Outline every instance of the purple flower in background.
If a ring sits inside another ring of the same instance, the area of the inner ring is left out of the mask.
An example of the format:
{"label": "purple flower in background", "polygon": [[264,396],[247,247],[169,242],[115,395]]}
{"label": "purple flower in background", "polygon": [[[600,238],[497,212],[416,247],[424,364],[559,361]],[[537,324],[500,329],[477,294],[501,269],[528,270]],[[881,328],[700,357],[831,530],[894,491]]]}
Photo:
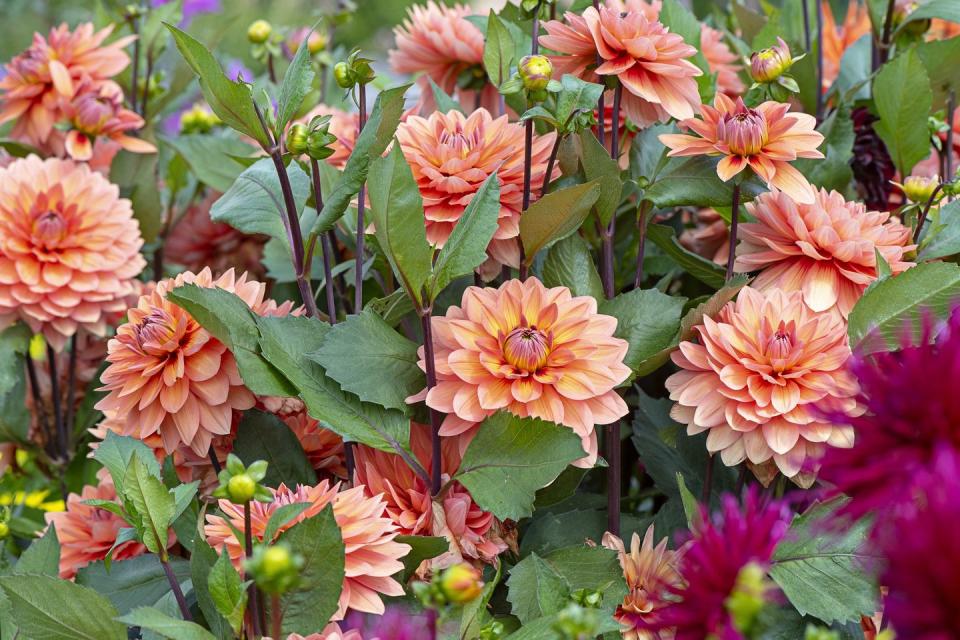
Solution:
{"label": "purple flower in background", "polygon": [[426,616],[414,614],[402,607],[392,606],[387,608],[383,616],[367,616],[358,612],[352,612],[348,615],[343,628],[360,630],[365,638],[374,638],[378,640],[421,640],[428,637]]}
{"label": "purple flower in background", "polygon": [[855,518],[879,511],[890,511],[912,500],[912,486],[917,476],[931,467],[935,452],[944,446],[960,452],[960,395],[956,386],[960,377],[960,308],[956,308],[938,336],[932,317],[925,316],[919,341],[913,341],[913,331],[905,330],[901,350],[853,358],[851,367],[861,386],[861,401],[867,409],[863,415],[848,420],[855,432],[855,444],[851,449],[831,448],[824,461],[821,477],[834,485],[836,493],[849,495],[852,499],[843,510],[844,515]]}
{"label": "purple flower in background", "polygon": [[[181,26],[188,24],[193,17],[202,13],[214,13],[221,10],[220,0],[184,0],[182,9],[183,15]],[[151,0],[151,6],[156,7],[166,4],[172,0]]]}

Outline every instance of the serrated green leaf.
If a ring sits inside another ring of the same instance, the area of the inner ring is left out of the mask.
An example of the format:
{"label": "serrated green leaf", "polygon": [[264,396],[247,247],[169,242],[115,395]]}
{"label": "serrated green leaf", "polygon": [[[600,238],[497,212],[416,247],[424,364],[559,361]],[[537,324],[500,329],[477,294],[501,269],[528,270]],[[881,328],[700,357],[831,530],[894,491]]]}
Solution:
{"label": "serrated green leaf", "polygon": [[121,496],[132,520],[131,524],[137,529],[138,535],[148,550],[165,558],[168,541],[168,530],[173,521],[175,505],[173,496],[158,478],[150,473],[138,456],[133,455],[124,479]]}
{"label": "serrated green leaf", "polygon": [[290,487],[300,484],[311,486],[317,483],[316,474],[306,455],[300,442],[290,428],[275,415],[251,409],[245,413],[239,425],[236,439],[234,443],[233,453],[248,465],[260,460],[268,462],[267,474],[263,481],[266,486],[276,487],[283,483]]}
{"label": "serrated green leaf", "polygon": [[[645,192],[644,197],[654,203],[657,208],[668,208],[680,206],[718,207],[731,207],[733,192],[733,182],[723,182],[716,174],[717,159],[709,156],[697,156],[688,158],[672,158],[661,172],[657,179]],[[763,184],[752,174],[748,174],[741,186],[741,203],[747,202],[766,190]]]}
{"label": "serrated green leaf", "polygon": [[960,201],[955,200],[943,206],[933,216],[932,224],[922,237],[921,246],[918,257],[919,261],[928,261],[954,255],[960,252]]}
{"label": "serrated green leaf", "polygon": [[[211,568],[207,580],[209,595],[218,613],[228,622],[235,633],[239,633],[243,623],[243,618],[248,598],[248,592],[239,574],[233,566],[228,553],[222,552]],[[273,538],[264,538],[270,540]]]}
{"label": "serrated green leaf", "polygon": [[617,326],[614,336],[628,341],[629,347],[623,363],[636,372],[641,365],[657,354],[671,346],[679,330],[682,311],[687,298],[676,296],[669,296],[655,289],[635,289],[609,300],[602,300],[597,311],[617,318]]}
{"label": "serrated green leaf", "polygon": [[0,587],[11,605],[10,612],[23,637],[32,640],[126,640],[127,635],[125,626],[114,621],[117,612],[107,599],[90,589],[75,583],[48,576],[30,575],[0,577]]}
{"label": "serrated green leaf", "polygon": [[926,70],[919,56],[913,48],[894,58],[879,69],[873,85],[873,95],[879,120],[872,126],[884,142],[901,176],[909,175],[914,166],[929,155],[931,149],[927,127],[927,120],[932,104],[932,92]]}
{"label": "serrated green leaf", "polygon": [[13,571],[14,575],[22,575],[26,574],[45,575],[55,577],[59,577],[60,548],[55,525],[51,523],[45,534],[41,538],[34,540],[31,544],[21,555]]}
{"label": "serrated green leaf", "polygon": [[231,624],[220,614],[211,594],[209,579],[213,569],[220,557],[204,540],[198,540],[191,556],[189,570],[197,600],[198,605],[211,631],[222,640],[232,640],[240,632],[232,629]]}
{"label": "serrated green leaf", "polygon": [[414,573],[423,561],[437,557],[449,551],[449,542],[445,537],[438,536],[400,535],[395,538],[397,542],[410,545],[411,549],[410,553],[403,558],[404,568],[402,582],[406,582]]}
{"label": "serrated green leaf", "polygon": [[163,213],[162,201],[157,179],[158,155],[154,153],[136,153],[121,149],[113,159],[110,169],[109,179],[120,188],[120,196],[131,200],[134,216],[139,225],[141,234],[145,242],[154,242],[163,225],[162,217]]}
{"label": "serrated green leaf", "polygon": [[567,286],[576,297],[588,295],[600,300],[604,297],[602,283],[588,246],[583,238],[575,233],[556,243],[549,249],[543,266],[542,277],[544,285],[550,287]]}
{"label": "serrated green leaf", "polygon": [[929,2],[923,3],[917,8],[908,14],[906,19],[901,27],[908,23],[913,22],[938,18],[949,22],[960,23],[960,6],[953,0],[930,0]]}
{"label": "serrated green leaf", "polygon": [[557,96],[557,100],[555,112],[556,120],[562,125],[571,121],[571,117],[574,113],[583,112],[593,113],[598,101],[604,90],[603,85],[587,82],[573,75],[565,74],[561,79],[561,91]]}
{"label": "serrated green leaf", "polygon": [[597,181],[600,186],[600,192],[594,208],[602,225],[607,225],[620,203],[623,184],[620,175],[619,162],[611,158],[609,153],[588,128],[580,133],[580,138],[582,154],[581,161],[587,181]]}
{"label": "serrated green leaf", "polygon": [[945,40],[938,40],[918,43],[916,50],[923,63],[928,75],[933,93],[933,109],[938,110],[946,107],[950,91],[956,92],[960,85],[960,80],[957,76],[956,70],[960,64],[960,38],[955,37]]}
{"label": "serrated green leaf", "polygon": [[531,261],[537,252],[564,238],[573,233],[581,226],[600,196],[601,186],[599,181],[595,180],[590,182],[551,192],[531,205],[520,218],[520,236],[527,260]]}
{"label": "serrated green leaf", "polygon": [[714,262],[692,252],[681,246],[677,240],[673,228],[665,225],[655,224],[649,224],[647,228],[647,238],[655,244],[675,261],[688,273],[705,284],[716,289],[721,288],[725,282],[725,270]]}
{"label": "serrated green leaf", "polygon": [[118,495],[122,495],[126,475],[132,458],[136,456],[152,475],[159,479],[161,472],[160,468],[151,449],[140,440],[127,436],[122,436],[108,430],[105,438],[93,453],[93,457],[109,471],[113,480]]}
{"label": "serrated green leaf", "polygon": [[135,626],[149,630],[171,640],[217,640],[214,635],[196,623],[171,617],[158,609],[150,607],[140,607],[117,619],[117,620],[131,626]]}
{"label": "serrated green leaf", "polygon": [[551,565],[535,553],[531,553],[511,569],[507,584],[509,590],[507,598],[511,605],[511,613],[524,624],[543,616],[557,613],[568,604],[570,596],[570,588],[565,578],[558,573]]}
{"label": "serrated green leaf", "polygon": [[18,323],[0,332],[0,442],[27,442],[31,416],[24,402],[27,391],[25,374],[24,357],[28,349],[31,333],[26,325]]}
{"label": "serrated green leaf", "polygon": [[[153,605],[171,590],[163,568],[156,556],[148,554],[128,559],[113,561],[108,569],[104,561],[94,562],[78,571],[76,582],[89,588],[106,597],[121,615],[126,613],[138,606]],[[181,584],[190,581],[190,565],[182,559],[171,556],[169,563],[176,578]]]}
{"label": "serrated green leaf", "polygon": [[197,179],[217,191],[226,192],[243,172],[246,167],[233,159],[233,156],[249,155],[254,149],[250,145],[233,137],[198,134],[178,136],[159,136],[160,141],[174,150],[187,164]]}
{"label": "serrated green leaf", "polygon": [[463,107],[452,97],[448,94],[431,78],[427,77],[432,93],[434,101],[436,105],[436,110],[445,113],[452,111],[457,111],[464,113]]}
{"label": "serrated green leaf", "polygon": [[316,25],[304,36],[295,54],[284,75],[281,86],[277,109],[277,129],[282,133],[288,123],[293,119],[311,88],[314,79],[315,73],[308,42],[317,25]]}
{"label": "serrated green leaf", "polygon": [[491,9],[488,16],[482,61],[488,76],[493,84],[498,87],[504,84],[511,76],[511,70],[517,58],[515,43],[509,31],[495,11]]}

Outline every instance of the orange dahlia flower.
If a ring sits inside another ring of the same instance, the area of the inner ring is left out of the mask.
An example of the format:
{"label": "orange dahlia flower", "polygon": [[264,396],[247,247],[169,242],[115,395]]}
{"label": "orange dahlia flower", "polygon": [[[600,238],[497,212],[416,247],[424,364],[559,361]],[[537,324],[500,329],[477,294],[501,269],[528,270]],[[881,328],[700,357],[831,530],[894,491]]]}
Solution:
{"label": "orange dahlia flower", "polygon": [[604,533],[602,541],[603,547],[617,552],[628,590],[623,602],[617,609],[615,616],[621,626],[621,635],[624,640],[654,640],[660,636],[644,630],[643,621],[648,622],[657,617],[657,610],[668,605],[669,599],[664,597],[673,588],[679,588],[684,584],[678,569],[678,564],[682,551],[674,551],[667,548],[668,540],[664,538],[654,546],[654,525],[649,525],[641,542],[638,533],[634,532],[631,539],[630,552],[626,551],[623,540],[609,532]]}
{"label": "orange dahlia flower", "polygon": [[[631,2],[620,8],[618,3],[610,3],[599,8],[587,7],[582,16],[571,12],[565,14],[566,24],[558,20],[547,21],[544,25],[547,35],[540,36],[540,44],[564,55],[551,57],[557,76],[569,73],[593,81],[601,81],[597,76],[613,76],[619,79],[624,89],[622,107],[628,119],[641,128],[673,118],[682,119],[692,118],[701,105],[695,77],[702,75],[702,71],[687,59],[696,54],[696,49],[683,41],[681,36],[669,32],[656,18],[658,7],[642,2]],[[594,69],[599,54],[602,63]]]}
{"label": "orange dahlia flower", "polygon": [[771,460],[784,475],[807,487],[812,482],[826,445],[848,448],[854,443],[851,427],[830,424],[816,405],[846,412],[856,412],[857,381],[844,366],[850,355],[845,324],[837,314],[816,313],[804,303],[802,293],[773,289],[765,294],[747,286],[719,312],[716,320],[707,316],[695,329],[700,342],[684,341],[672,355],[673,362],[682,369],[668,378],[665,385],[675,403],[670,416],[686,425],[689,436],[708,431],[707,448],[712,453],[718,452],[728,467],[747,460],[753,465],[764,465]]}
{"label": "orange dahlia flower", "polygon": [[742,224],[735,266],[740,271],[763,269],[751,286],[763,291],[776,288],[788,291],[802,291],[805,304],[818,313],[835,308],[845,319],[868,285],[877,278],[876,252],[880,253],[890,266],[893,273],[900,273],[915,264],[904,260],[904,254],[916,248],[911,242],[911,230],[892,218],[888,212],[868,211],[862,203],[846,201],[840,193],[818,190],[812,204],[797,204],[784,193],[764,193],[746,207],[757,222]]}
{"label": "orange dahlia flower", "polygon": [[0,110],[0,124],[15,120],[12,136],[39,148],[45,146],[57,121],[61,120],[63,102],[74,97],[80,79],[87,79],[96,85],[118,74],[129,64],[130,59],[122,49],[134,40],[135,36],[121,38],[107,45],[102,44],[114,29],[111,25],[95,33],[93,23],[83,23],[71,32],[65,23],[51,30],[48,39],[35,32],[31,46],[6,65],[7,74],[0,82],[0,89],[3,93]]}
{"label": "orange dahlia flower", "polygon": [[840,65],[843,55],[848,48],[865,35],[870,34],[872,30],[868,7],[860,0],[850,0],[843,23],[838,25],[834,16],[829,0],[821,0],[823,15],[823,76],[822,81],[823,89],[829,88],[839,75]]}
{"label": "orange dahlia flower", "polygon": [[[524,133],[522,124],[508,122],[507,115],[494,119],[487,110],[482,108],[467,116],[454,109],[448,113],[435,112],[427,118],[412,116],[398,126],[396,137],[420,189],[425,211],[427,240],[438,247],[443,246],[469,203],[484,181],[493,173],[497,173],[501,191],[501,208],[498,221],[499,227],[488,247],[489,263],[520,267],[519,222],[522,206],[524,152]],[[532,184],[541,185],[556,134],[551,133],[533,138],[531,172]]]}
{"label": "orange dahlia flower", "polygon": [[[614,389],[629,377],[631,369],[622,363],[629,343],[613,336],[617,319],[597,313],[597,300],[588,296],[573,297],[566,287],[545,288],[536,277],[525,281],[511,280],[496,288],[468,287],[462,297],[462,307],[451,306],[444,317],[432,318],[437,385],[407,400],[426,400],[427,405],[446,414],[440,435],[453,436],[472,432],[475,425],[502,408],[521,417],[535,417],[570,427],[580,436],[586,456],[575,464],[590,468],[598,458],[595,425],[612,424],[628,412],[627,405]],[[423,347],[419,348],[419,367],[426,370]]]}
{"label": "orange dahlia flower", "polygon": [[[116,542],[120,530],[129,526],[121,517],[107,510],[85,504],[86,500],[104,500],[119,503],[115,488],[110,475],[104,468],[97,473],[97,486],[84,486],[80,494],[70,493],[67,499],[65,511],[45,513],[46,522],[55,526],[60,546],[59,576],[64,579],[73,579],[79,569],[99,560],[103,560]],[[148,551],[145,546],[135,541],[128,541],[117,546],[112,555],[113,560],[123,560],[144,554]]]}
{"label": "orange dahlia flower", "polygon": [[[471,7],[461,4],[446,6],[433,0],[429,0],[425,5],[416,5],[409,8],[407,17],[402,24],[394,29],[396,47],[388,52],[388,57],[392,70],[401,74],[425,74],[418,82],[425,113],[434,110],[434,102],[428,77],[449,95],[456,95],[463,104],[495,110],[499,102],[499,95],[495,87],[488,82],[483,65],[484,36],[480,29],[466,18],[476,12]],[[463,77],[469,77],[468,89],[461,89]]]}
{"label": "orange dahlia flower", "polygon": [[133,291],[132,281],[146,264],[139,252],[143,241],[129,201],[119,198],[119,189],[102,176],[83,165],[57,159],[42,160],[31,155],[0,170],[0,329],[21,318],[36,333],[42,332],[49,343],[59,352],[80,327],[102,337],[106,330],[106,314],[126,309],[125,297]]}
{"label": "orange dahlia flower", "polygon": [[717,74],[717,90],[731,97],[741,95],[745,90],[745,86],[739,75],[743,67],[739,63],[739,58],[724,40],[724,33],[705,24],[701,24],[701,51],[706,59],[711,73]]}
{"label": "orange dahlia flower", "polygon": [[330,147],[334,153],[326,159],[327,163],[336,168],[342,170],[354,148],[359,129],[359,114],[355,112],[349,112],[322,104],[321,103],[297,121],[307,125],[314,117],[330,115],[331,119],[329,123],[329,132],[338,138]]}
{"label": "orange dahlia flower", "polygon": [[718,176],[726,182],[749,167],[772,188],[781,189],[798,202],[809,203],[813,201],[815,191],[804,175],[788,163],[799,158],[824,158],[817,148],[823,141],[823,136],[815,130],[816,122],[815,117],[802,113],[789,113],[790,105],[770,101],[762,103],[756,108],[748,108],[739,97],[735,102],[722,93],[717,93],[713,108],[703,104],[703,119],[686,119],[679,123],[683,130],[692,129],[698,136],[679,134],[662,134],[658,139],[671,149],[669,156],[723,155],[717,167]]}
{"label": "orange dahlia flower", "polygon": [[[251,502],[251,530],[255,540],[262,541],[270,517],[280,506],[298,503],[310,503],[309,507],[293,520],[280,527],[276,535],[321,512],[325,506],[332,503],[334,515],[341,532],[345,548],[345,577],[335,620],[343,619],[348,609],[368,613],[381,614],[386,611],[380,595],[403,596],[403,588],[392,576],[404,567],[400,559],[409,553],[410,546],[395,541],[398,531],[396,525],[385,515],[386,503],[381,497],[366,497],[364,487],[358,486],[340,491],[340,483],[332,485],[326,480],[315,486],[299,485],[293,490],[282,484],[276,489],[270,489],[275,499],[269,503]],[[235,565],[239,568],[243,558],[243,542],[235,538],[234,529],[244,530],[244,508],[222,499],[218,506],[225,516],[207,514],[204,530],[208,543],[218,550],[226,549]]]}
{"label": "orange dahlia flower", "polygon": [[[508,547],[499,535],[497,524],[492,514],[483,510],[475,503],[467,490],[459,482],[447,483],[459,468],[461,458],[455,438],[443,439],[441,471],[445,490],[435,503],[428,485],[397,455],[360,445],[355,448],[355,483],[364,486],[368,496],[380,496],[387,503],[386,512],[404,535],[444,536],[451,543],[451,551],[430,564],[435,568],[442,568],[462,561],[464,557],[491,562]],[[415,456],[425,469],[430,469],[432,456],[429,427],[411,422],[410,445]]]}
{"label": "orange dahlia flower", "polygon": [[128,135],[128,132],[142,128],[145,121],[136,113],[123,107],[123,93],[119,85],[111,81],[106,81],[96,85],[87,80],[82,83],[73,99],[63,105],[63,116],[73,128],[67,133],[63,144],[66,154],[76,160],[87,161],[94,157],[93,145],[97,138],[104,137],[116,143],[122,148],[135,153],[156,153],[156,147],[147,141]]}
{"label": "orange dahlia flower", "polygon": [[158,283],[152,292],[140,298],[136,307],[129,310],[127,323],[118,328],[116,337],[109,341],[107,360],[110,364],[100,377],[107,394],[95,407],[124,421],[120,433],[144,439],[159,433],[165,451],[169,454],[186,444],[199,456],[206,456],[214,436],[230,434],[234,410],[251,409],[255,401],[253,394],[244,386],[232,354],[188,313],[167,299],[166,294],[178,286],[189,283],[208,288],[221,288],[236,294],[258,315],[287,315],[293,303],[286,302],[278,306],[273,300],[264,300],[265,284],[247,280],[246,273],[236,278],[232,269],[215,280],[208,268],[197,274],[188,271]]}
{"label": "orange dahlia flower", "polygon": [[309,416],[305,409],[288,415],[280,415],[281,420],[291,429],[298,439],[312,467],[318,472],[345,479],[347,475],[345,460],[344,442],[340,436],[334,432],[321,426],[319,422]]}

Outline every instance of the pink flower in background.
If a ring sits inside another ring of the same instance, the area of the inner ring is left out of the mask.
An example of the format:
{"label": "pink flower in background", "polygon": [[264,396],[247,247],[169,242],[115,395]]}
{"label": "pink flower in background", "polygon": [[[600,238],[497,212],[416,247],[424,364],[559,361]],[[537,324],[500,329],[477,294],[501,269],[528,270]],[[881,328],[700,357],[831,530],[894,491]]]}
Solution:
{"label": "pink flower in background", "polygon": [[135,153],[156,153],[156,147],[147,141],[128,135],[130,131],[138,130],[144,126],[144,121],[138,114],[123,107],[123,93],[119,86],[111,81],[102,82],[98,87],[87,81],[80,85],[75,97],[64,104],[63,115],[73,128],[67,132],[63,145],[67,155],[76,160],[89,161],[94,155],[93,145],[97,138],[104,137],[116,143],[122,148]]}
{"label": "pink flower in background", "polygon": [[701,23],[701,51],[706,59],[711,73],[717,74],[717,90],[729,96],[737,96],[743,94],[746,88],[739,75],[743,67],[739,64],[740,58],[733,52],[725,41],[723,32]]}
{"label": "pink flower in background", "polygon": [[877,278],[876,253],[880,254],[896,275],[914,265],[903,258],[917,246],[911,243],[911,231],[886,212],[870,211],[861,203],[846,201],[840,193],[820,189],[811,204],[798,204],[785,193],[764,193],[747,206],[747,211],[758,221],[740,225],[741,244],[737,248],[736,269],[740,271],[762,270],[751,286],[762,291],[773,289],[802,292],[805,303],[815,312],[834,310],[846,318],[868,285]]}
{"label": "pink flower in background", "polygon": [[812,484],[826,446],[850,448],[853,444],[853,429],[824,417],[820,409],[828,406],[841,413],[856,412],[857,379],[844,367],[850,355],[845,324],[837,314],[814,313],[803,301],[800,291],[788,293],[775,289],[763,294],[748,286],[714,318],[704,316],[702,325],[695,326],[699,342],[683,341],[671,357],[680,370],[665,381],[674,405],[670,416],[686,426],[689,436],[708,431],[706,446],[710,453],[719,452],[723,463],[731,467],[746,460],[754,466],[775,464],[778,470],[804,487]]}
{"label": "pink flower in background", "polygon": [[[426,400],[427,405],[446,414],[440,433],[446,437],[473,433],[477,424],[502,409],[522,417],[534,417],[568,426],[580,436],[586,457],[574,464],[584,467],[592,467],[598,457],[595,425],[611,424],[629,412],[626,404],[614,389],[630,376],[630,369],[623,362],[629,344],[613,336],[617,319],[598,313],[596,299],[586,296],[573,297],[566,287],[545,288],[536,277],[525,281],[511,280],[496,288],[468,287],[462,297],[462,307],[450,306],[445,316],[432,318],[438,385],[407,400]],[[419,366],[425,370],[424,352],[421,346]]]}
{"label": "pink flower in background", "polygon": [[[522,206],[524,147],[523,125],[509,122],[506,115],[494,119],[486,109],[480,109],[467,116],[455,110],[448,113],[434,112],[427,118],[411,116],[397,128],[396,138],[420,188],[425,210],[427,241],[438,247],[443,246],[469,203],[486,179],[493,173],[497,173],[501,191],[501,207],[497,230],[487,249],[489,258],[484,271],[499,272],[500,265],[520,267],[519,222]],[[533,185],[540,185],[543,181],[549,156],[556,134],[551,133],[533,138],[531,175]]]}
{"label": "pink flower in background", "polygon": [[42,333],[55,350],[61,351],[69,338],[82,328],[101,337],[106,333],[108,315],[123,311],[127,305],[126,299],[134,290],[133,280],[147,264],[140,254],[143,240],[129,200],[119,198],[118,188],[84,165],[57,159],[42,160],[32,155],[0,170],[0,328],[4,328],[20,318],[35,332]]}
{"label": "pink flower in background", "polygon": [[[369,613],[382,614],[385,608],[380,595],[399,596],[404,594],[403,588],[392,576],[404,567],[400,559],[409,553],[410,546],[395,541],[399,529],[385,514],[387,503],[380,497],[367,497],[363,485],[341,490],[340,485],[322,481],[314,487],[299,485],[293,490],[281,484],[277,489],[271,489],[275,499],[271,503],[251,502],[251,530],[255,540],[262,541],[270,516],[282,505],[308,502],[311,506],[295,518],[278,529],[277,535],[303,521],[320,513],[327,504],[332,504],[334,515],[341,532],[346,551],[344,583],[335,620],[342,620],[348,609]],[[243,543],[237,539],[230,525],[242,530],[244,523],[243,507],[221,499],[218,506],[225,516],[207,514],[204,532],[210,545],[219,550],[226,550],[236,566],[240,566],[243,554]]]}

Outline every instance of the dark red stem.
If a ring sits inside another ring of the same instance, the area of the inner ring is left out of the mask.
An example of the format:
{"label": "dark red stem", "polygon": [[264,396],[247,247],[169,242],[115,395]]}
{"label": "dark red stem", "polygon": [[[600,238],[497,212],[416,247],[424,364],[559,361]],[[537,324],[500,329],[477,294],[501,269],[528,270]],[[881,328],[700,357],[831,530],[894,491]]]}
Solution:
{"label": "dark red stem", "polygon": [[[359,191],[357,215],[355,280],[354,313],[361,313],[363,306],[363,263],[365,232],[365,208],[366,188],[365,181]],[[359,110],[359,121],[358,136],[365,126],[367,117],[366,108],[366,86],[360,83],[358,100]]]}
{"label": "dark red stem", "polygon": [[[441,488],[441,441],[440,430],[442,419],[440,413],[433,408],[429,408],[431,429],[432,457],[430,475],[432,495],[437,495]],[[424,337],[424,356],[426,364],[426,374],[428,391],[437,385],[436,375],[434,347],[432,334],[431,309],[426,309],[421,316],[421,320]]]}

